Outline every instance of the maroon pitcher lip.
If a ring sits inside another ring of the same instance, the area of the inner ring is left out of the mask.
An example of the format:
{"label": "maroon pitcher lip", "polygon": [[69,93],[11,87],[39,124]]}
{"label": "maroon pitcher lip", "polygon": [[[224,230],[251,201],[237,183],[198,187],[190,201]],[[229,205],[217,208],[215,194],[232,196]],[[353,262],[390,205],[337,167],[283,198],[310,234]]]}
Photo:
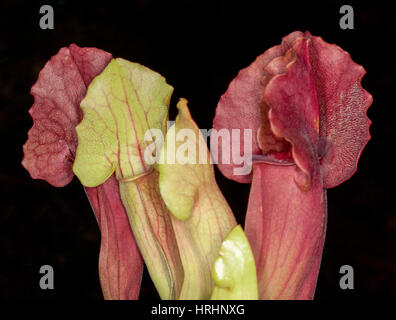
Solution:
{"label": "maroon pitcher lip", "polygon": [[295,162],[285,161],[278,159],[271,154],[263,155],[265,154],[261,154],[257,155],[252,155],[252,163],[253,165],[262,163],[279,166],[291,166],[296,165]]}

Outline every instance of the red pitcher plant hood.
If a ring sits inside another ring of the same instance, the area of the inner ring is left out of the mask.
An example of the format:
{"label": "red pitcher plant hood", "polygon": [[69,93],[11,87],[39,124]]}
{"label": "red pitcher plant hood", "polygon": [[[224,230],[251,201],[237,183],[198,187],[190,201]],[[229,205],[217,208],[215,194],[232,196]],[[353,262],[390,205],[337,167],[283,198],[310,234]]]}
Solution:
{"label": "red pitcher plant hood", "polygon": [[[254,141],[244,141],[241,134],[240,150],[244,150],[243,144],[252,143],[253,171],[248,175],[235,175],[233,170],[239,166],[232,162],[228,164],[219,162],[218,167],[226,177],[242,183],[252,183],[246,219],[245,230],[255,256],[258,272],[259,296],[263,299],[313,299],[321,258],[326,226],[326,189],[337,186],[354,175],[361,152],[370,138],[369,130],[370,122],[365,113],[372,102],[372,96],[363,89],[360,82],[365,73],[364,68],[353,61],[348,53],[339,47],[309,33],[296,31],[286,36],[280,45],[270,48],[249,66],[239,72],[219,101],[213,123],[214,129],[252,129]],[[231,153],[231,145],[226,136],[219,141],[219,160],[224,152]]]}
{"label": "red pitcher plant hood", "polygon": [[[33,119],[33,125],[28,134],[28,139],[23,147],[24,153],[22,164],[29,172],[32,178],[45,180],[53,186],[62,187],[68,184],[74,177],[72,167],[74,160],[78,142],[75,128],[82,119],[82,113],[80,109],[80,103],[86,94],[87,88],[93,79],[102,72],[112,58],[111,54],[95,48],[81,48],[73,44],[63,48],[49,60],[41,71],[37,81],[31,89],[31,93],[34,97],[34,103],[29,112]],[[99,259],[99,273],[104,299],[138,299],[143,268],[143,262],[130,227],[127,215],[122,204],[117,181],[114,176],[101,185],[92,188],[84,187],[94,212],[101,231],[101,243]]]}

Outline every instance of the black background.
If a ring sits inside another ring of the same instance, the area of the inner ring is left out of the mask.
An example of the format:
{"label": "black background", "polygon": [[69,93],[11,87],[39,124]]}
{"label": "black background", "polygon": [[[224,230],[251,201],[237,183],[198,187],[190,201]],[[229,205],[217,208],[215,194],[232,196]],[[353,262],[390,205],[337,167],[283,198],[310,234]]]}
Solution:
{"label": "black background", "polygon": [[[33,180],[21,165],[22,148],[32,121],[27,111],[33,103],[33,97],[28,93],[44,63],[62,47],[74,42],[80,46],[95,46],[123,58],[143,64],[165,76],[175,90],[172,100],[170,118],[175,116],[175,103],[179,97],[187,97],[193,117],[201,128],[210,128],[218,99],[241,68],[246,67],[261,53],[280,42],[282,37],[295,30],[308,30],[314,35],[320,35],[328,42],[337,44],[350,53],[353,59],[368,70],[362,85],[374,96],[374,103],[367,113],[373,122],[370,130],[372,137],[362,155],[357,173],[348,181],[336,188],[328,190],[328,229],[316,295],[316,300],[375,298],[394,298],[396,286],[395,277],[394,236],[396,228],[394,180],[395,96],[394,80],[395,54],[392,48],[396,29],[393,11],[382,1],[349,1],[355,11],[355,30],[341,30],[339,25],[341,1],[318,1],[314,3],[298,1],[211,1],[207,4],[201,1],[186,1],[180,2],[144,0],[119,2],[115,1],[99,2],[58,0],[54,1],[18,1],[2,0],[0,15],[0,198],[0,298],[11,299],[102,299],[97,270],[100,235],[94,216],[80,184],[76,179],[65,188],[56,188],[43,181]],[[250,186],[226,180],[217,170],[217,179],[239,222],[243,223]],[[55,271],[55,290],[41,290],[38,286],[40,265],[51,264]],[[46,3],[52,5],[55,13],[55,30],[41,30],[39,26],[39,8]],[[341,290],[339,286],[339,268],[346,264],[353,265],[355,272],[355,290]],[[149,278],[145,273],[141,293],[141,299],[158,298]]]}

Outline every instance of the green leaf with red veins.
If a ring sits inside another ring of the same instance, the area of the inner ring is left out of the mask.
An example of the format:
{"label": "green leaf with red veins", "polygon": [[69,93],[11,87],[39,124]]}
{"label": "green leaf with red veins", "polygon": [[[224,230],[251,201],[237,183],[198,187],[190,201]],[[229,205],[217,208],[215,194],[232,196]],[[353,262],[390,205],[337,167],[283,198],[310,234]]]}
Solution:
{"label": "green leaf with red veins", "polygon": [[111,61],[101,75],[94,79],[88,89],[86,97],[82,101],[80,105],[84,115],[83,121],[76,128],[79,143],[73,168],[74,172],[85,186],[94,187],[104,182],[114,171],[118,180],[126,180],[151,170],[144,160],[144,151],[148,144],[143,138],[149,129],[164,129],[168,113],[169,100],[173,90],[161,75],[141,65],[118,58]]}
{"label": "green leaf with red veins", "polygon": [[[209,299],[213,289],[213,281],[211,275],[212,268],[222,243],[225,238],[236,224],[233,214],[216,183],[213,166],[210,162],[210,155],[205,142],[201,133],[191,116],[185,99],[181,99],[177,105],[179,112],[174,125],[168,131],[164,146],[161,151],[160,162],[158,169],[160,173],[159,182],[160,191],[163,199],[172,214],[172,221],[184,271],[184,280],[179,299]],[[170,159],[176,159],[173,164]]]}
{"label": "green leaf with red veins", "polygon": [[129,216],[130,223],[139,247],[152,279],[162,299],[173,299],[178,296],[183,278],[183,273],[171,222],[160,195],[158,185],[158,173],[144,161],[144,152],[149,143],[144,138],[148,129],[158,129],[164,131],[168,113],[169,102],[173,89],[161,75],[141,65],[118,58],[111,61],[103,72],[93,80],[81,105],[83,112],[83,119],[77,127],[78,145],[73,170],[83,185],[93,187],[104,182],[114,173],[119,182],[121,198]]}

